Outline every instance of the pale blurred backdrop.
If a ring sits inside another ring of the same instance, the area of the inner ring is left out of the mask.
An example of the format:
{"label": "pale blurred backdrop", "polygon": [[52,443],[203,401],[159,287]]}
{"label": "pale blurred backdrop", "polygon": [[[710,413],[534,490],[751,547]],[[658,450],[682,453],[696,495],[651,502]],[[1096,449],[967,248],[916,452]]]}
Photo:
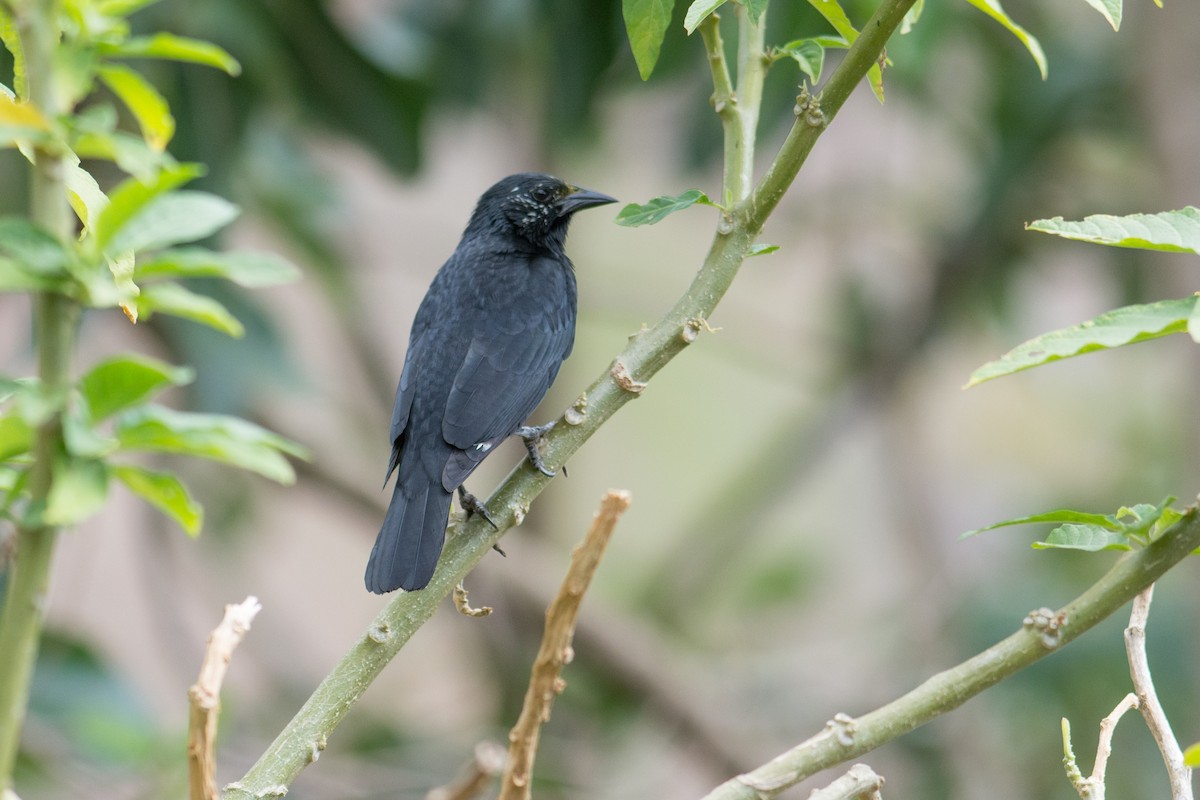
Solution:
{"label": "pale blurred backdrop", "polygon": [[[836,712],[865,713],[1011,632],[1030,609],[1064,604],[1103,572],[1117,556],[1031,551],[1042,530],[1015,529],[957,541],[968,528],[1067,505],[1100,512],[1200,491],[1197,346],[1184,335],[1070,361],[962,391],[971,370],[1027,338],[1129,303],[1184,296],[1196,289],[1197,257],[1111,250],[1023,231],[1023,223],[1048,216],[1164,211],[1200,202],[1200,6],[1130,2],[1120,34],[1082,1],[1012,2],[1007,10],[1042,39],[1051,67],[1046,83],[1018,42],[966,3],[930,3],[916,31],[891,45],[885,106],[861,86],[823,138],[762,237],[781,250],[749,261],[703,335],[580,451],[517,527],[467,580],[473,602],[497,608],[486,620],[465,619],[446,604],[385,671],[287,795],[291,798],[415,798],[451,779],[479,740],[503,740],[519,708],[544,609],[604,489],[627,488],[633,496],[593,587],[537,765],[536,798],[692,798],[817,732]],[[198,541],[120,491],[102,515],[61,539],[20,784],[23,799],[183,797],[186,694],[223,605],[256,594],[264,605],[225,683],[218,781],[239,778],[383,604],[363,589],[362,572],[386,502],[387,422],[413,312],[484,188],[511,171],[542,170],[633,203],[695,187],[720,194],[719,136],[701,44],[672,25],[658,74],[642,85],[624,42],[619,3],[350,0],[165,0],[135,18],[141,26],[218,40],[246,69],[236,81],[195,67],[150,67],[180,120],[174,155],[210,164],[203,187],[234,199],[245,212],[222,244],[279,250],[305,270],[302,283],[245,294],[212,286],[248,326],[244,341],[169,319],[131,327],[119,312],[91,313],[83,324],[77,369],[120,349],[196,365],[197,382],[170,397],[178,406],[243,414],[313,448],[294,488],[203,464],[177,463],[207,511]],[[1062,774],[1059,717],[1072,718],[1082,764],[1091,765],[1097,723],[1128,690],[1119,618],[951,714],[863,759],[887,778],[887,798],[1068,800],[1076,795]],[[580,321],[576,348],[534,421],[558,416],[642,324],[652,323],[688,285],[713,235],[715,212],[698,206],[649,228],[616,227],[614,206],[577,216],[567,245],[579,275]],[[1197,565],[1185,562],[1161,583],[1149,627],[1150,658],[1162,699],[1184,746],[1200,738]],[[1166,797],[1167,781],[1144,725],[1131,715],[1118,728],[1109,778],[1112,797]],[[0,295],[0,364],[8,375],[30,370],[28,299]],[[789,123],[798,71],[782,61],[773,68],[759,150],[765,168]],[[770,44],[825,31],[806,4],[775,0]],[[25,181],[19,156],[0,152],[0,212],[20,213]],[[522,454],[509,444],[470,479],[471,490],[485,497]],[[845,3],[860,24],[871,4]],[[828,774],[783,796],[802,798]]]}

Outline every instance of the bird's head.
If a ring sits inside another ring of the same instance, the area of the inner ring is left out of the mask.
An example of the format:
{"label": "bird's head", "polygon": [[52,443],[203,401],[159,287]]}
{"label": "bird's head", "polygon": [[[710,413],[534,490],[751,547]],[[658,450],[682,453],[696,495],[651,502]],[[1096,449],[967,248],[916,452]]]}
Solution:
{"label": "bird's head", "polygon": [[562,248],[570,218],[576,211],[595,206],[616,202],[615,198],[593,191],[570,185],[552,176],[535,173],[519,173],[500,180],[482,195],[472,216],[468,231],[473,229],[515,234],[535,245],[556,249]]}

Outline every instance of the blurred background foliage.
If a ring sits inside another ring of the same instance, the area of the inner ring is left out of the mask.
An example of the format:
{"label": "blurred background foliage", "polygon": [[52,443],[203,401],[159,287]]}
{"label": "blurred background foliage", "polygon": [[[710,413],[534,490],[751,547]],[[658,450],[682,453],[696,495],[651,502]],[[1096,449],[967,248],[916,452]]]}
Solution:
{"label": "blurred background foliage", "polygon": [[[584,610],[567,688],[544,735],[536,797],[688,798],[806,738],[837,712],[862,713],[1010,632],[1030,608],[1063,604],[1107,568],[1113,556],[1029,551],[1035,532],[1015,530],[957,542],[961,530],[1062,505],[1101,511],[1199,489],[1196,348],[1180,336],[959,391],[972,368],[1036,333],[1075,323],[1114,306],[1193,292],[1192,258],[1076,245],[1023,231],[1022,223],[1041,217],[1166,210],[1197,202],[1200,56],[1192,42],[1199,11],[1188,3],[1130,4],[1119,35],[1082,2],[1010,3],[1009,12],[1041,39],[1051,65],[1045,83],[1019,43],[966,4],[931,3],[914,32],[892,43],[884,107],[861,88],[832,126],[763,237],[783,249],[749,262],[704,337],[582,451],[504,544],[509,558],[489,557],[471,577],[472,600],[499,609],[486,621],[466,620],[446,607],[385,672],[288,797],[413,798],[450,779],[480,738],[502,740],[519,707],[546,604],[603,488],[629,488],[635,497]],[[241,78],[172,63],[144,65],[179,120],[173,155],[210,165],[206,186],[245,208],[232,240],[281,250],[306,269],[303,285],[249,294],[214,286],[248,328],[242,341],[161,317],[132,330],[116,312],[85,320],[79,368],[116,349],[134,349],[197,367],[198,381],[175,396],[181,406],[246,414],[316,450],[293,490],[233,478],[203,465],[180,465],[208,512],[205,536],[193,543],[128,497],[62,541],[20,779],[22,798],[182,796],[185,695],[222,604],[256,593],[266,606],[236,657],[224,700],[219,779],[232,781],[252,762],[380,605],[362,589],[361,572],[382,511],[387,419],[413,310],[483,189],[508,172],[540,168],[633,202],[697,186],[718,195],[720,142],[701,45],[683,36],[681,3],[652,82],[638,81],[616,1],[163,0],[134,16],[136,25],[214,40],[243,63]],[[1081,762],[1090,764],[1096,724],[1128,690],[1119,620],[1113,619],[1065,651],[869,758],[897,798],[1073,798],[1060,764],[1059,717],[1072,718]],[[538,420],[560,413],[642,323],[655,319],[684,288],[712,236],[713,217],[698,207],[650,229],[617,229],[602,214],[577,220],[570,244],[582,291],[579,342]],[[1150,658],[1162,698],[1184,743],[1200,739],[1196,565],[1186,563],[1161,583],[1149,631]],[[1148,733],[1131,717],[1119,728],[1108,778],[1111,796],[1163,796],[1167,785]],[[799,73],[782,61],[770,73],[759,145],[764,167],[788,126]],[[21,374],[30,360],[27,300],[0,296],[0,348],[6,373]],[[807,3],[775,0],[768,43],[827,32]],[[0,151],[0,213],[21,213],[25,178],[19,156]],[[513,448],[490,459],[472,488],[486,493],[520,454]],[[860,24],[873,4],[853,1],[846,7]]]}

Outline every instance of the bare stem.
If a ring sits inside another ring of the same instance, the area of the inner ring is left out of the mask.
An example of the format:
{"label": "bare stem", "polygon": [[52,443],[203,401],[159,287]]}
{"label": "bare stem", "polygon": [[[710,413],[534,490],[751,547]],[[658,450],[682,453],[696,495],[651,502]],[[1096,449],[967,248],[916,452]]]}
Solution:
{"label": "bare stem", "polygon": [[[34,461],[30,469],[30,517],[18,524],[0,626],[0,795],[10,789],[44,617],[50,569],[58,528],[41,523],[35,516],[48,498],[53,479],[53,467],[63,450],[61,419],[57,412],[37,428],[34,449]],[[59,37],[55,2],[30,2],[12,5],[15,25],[25,63],[30,102],[49,118],[62,112],[53,74],[53,53]],[[34,318],[40,384],[49,397],[61,397],[68,383],[78,309],[76,302],[58,294],[42,293],[35,297]],[[30,215],[33,222],[65,243],[70,238],[70,217],[63,181],[61,157],[38,148],[31,174]]]}
{"label": "bare stem", "polygon": [[197,682],[188,691],[190,710],[187,746],[190,800],[214,800],[218,797],[216,783],[215,744],[220,703],[220,691],[234,650],[241,641],[261,607],[256,597],[251,596],[238,605],[226,605],[222,622],[210,633]]}
{"label": "bare stem", "polygon": [[1165,712],[1157,696],[1150,670],[1145,644],[1145,629],[1153,594],[1153,583],[1135,597],[1129,625],[1125,630],[1124,635],[1132,682],[1137,696],[1139,709],[1158,746],[1168,773],[1173,800],[1193,800],[1191,769],[1186,766],[1182,750],[1173,733]]}
{"label": "bare stem", "polygon": [[533,765],[538,746],[541,725],[549,720],[554,698],[566,687],[561,675],[563,667],[573,659],[572,641],[580,605],[595,573],[616,523],[630,503],[629,493],[622,491],[609,491],[603,498],[591,526],[584,538],[575,549],[566,575],[558,592],[547,610],[543,638],[533,666],[521,714],[509,735],[510,747],[500,787],[499,800],[529,800]]}

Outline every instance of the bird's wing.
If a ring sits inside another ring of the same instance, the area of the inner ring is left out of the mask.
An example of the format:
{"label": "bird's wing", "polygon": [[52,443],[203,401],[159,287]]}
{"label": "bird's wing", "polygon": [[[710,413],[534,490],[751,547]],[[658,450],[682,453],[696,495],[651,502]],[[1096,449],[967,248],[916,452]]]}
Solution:
{"label": "bird's wing", "polygon": [[531,414],[552,383],[562,362],[570,351],[574,333],[572,321],[556,315],[513,320],[502,330],[476,332],[451,389],[443,422],[443,435],[446,441],[463,452],[453,458],[443,474],[443,485],[449,490],[457,487],[498,442],[513,433]]}

